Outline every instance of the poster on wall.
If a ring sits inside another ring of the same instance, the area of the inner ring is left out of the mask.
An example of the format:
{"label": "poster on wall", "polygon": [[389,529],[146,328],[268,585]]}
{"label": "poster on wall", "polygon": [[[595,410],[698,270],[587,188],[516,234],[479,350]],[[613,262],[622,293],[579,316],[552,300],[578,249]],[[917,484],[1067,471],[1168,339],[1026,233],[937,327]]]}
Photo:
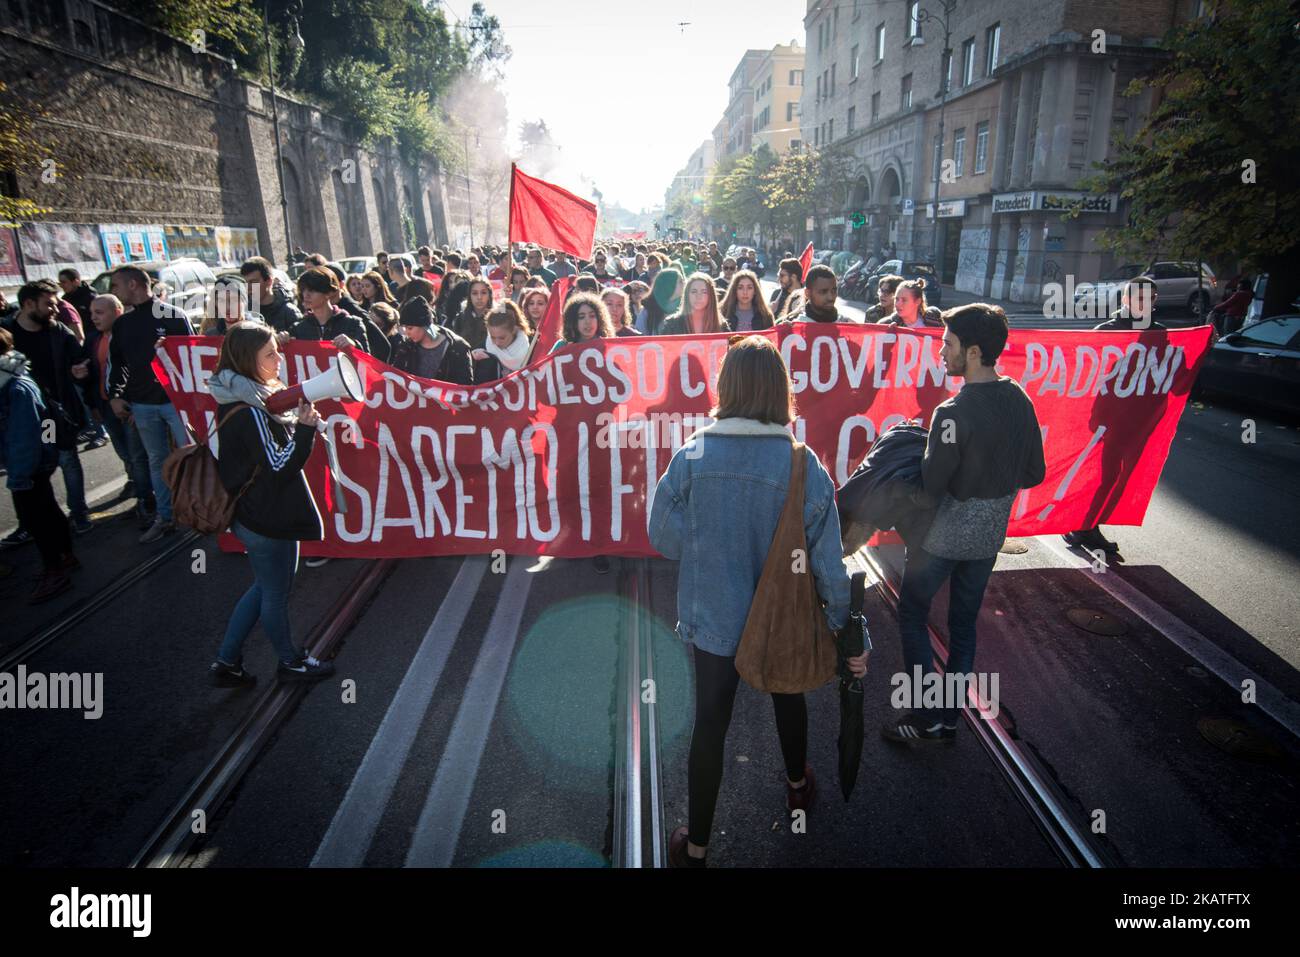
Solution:
{"label": "poster on wall", "polygon": [[166,260],[170,258],[164,234],[165,226],[150,224],[104,224],[98,227],[105,258],[112,267],[131,262],[140,262],[148,260]]}
{"label": "poster on wall", "polygon": [[105,267],[98,231],[94,225],[37,222],[20,224],[18,236],[26,280],[44,279],[57,280],[58,272],[65,268],[74,268],[86,278],[93,278]]}
{"label": "poster on wall", "polygon": [[168,225],[164,230],[167,245],[172,258],[196,258],[210,266],[219,265],[220,261],[217,248],[215,227],[202,225]]}
{"label": "poster on wall", "polygon": [[18,241],[14,230],[10,228],[0,228],[0,286],[17,286],[23,283],[21,264],[18,252]]}
{"label": "poster on wall", "polygon": [[251,227],[236,227],[220,226],[215,229],[218,260],[221,265],[237,266],[251,257],[259,255],[259,249],[256,229]]}

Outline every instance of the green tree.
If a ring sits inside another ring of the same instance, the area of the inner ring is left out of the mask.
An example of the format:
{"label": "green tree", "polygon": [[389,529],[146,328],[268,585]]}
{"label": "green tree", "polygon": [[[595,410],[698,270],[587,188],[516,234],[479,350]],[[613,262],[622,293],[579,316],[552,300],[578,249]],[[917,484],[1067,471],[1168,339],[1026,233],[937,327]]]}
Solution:
{"label": "green tree", "polygon": [[1163,43],[1170,57],[1150,75],[1133,82],[1125,93],[1134,96],[1148,85],[1164,95],[1135,137],[1120,142],[1113,158],[1086,182],[1098,193],[1117,191],[1129,206],[1128,224],[1107,230],[1100,239],[1106,247],[1126,255],[1198,258],[1218,255],[1235,256],[1270,274],[1265,315],[1283,311],[1300,289],[1300,272],[1293,267],[1300,252],[1300,191],[1295,188],[1295,157],[1300,154],[1300,124],[1295,119],[1300,96],[1300,30],[1286,0],[1254,0],[1248,3],[1212,2],[1210,14],[1174,30]]}
{"label": "green tree", "polygon": [[14,223],[35,218],[50,211],[30,200],[8,195],[8,181],[21,170],[39,167],[49,154],[34,133],[34,116],[14,103],[10,97],[5,96],[6,85],[0,81],[0,188],[0,225]]}

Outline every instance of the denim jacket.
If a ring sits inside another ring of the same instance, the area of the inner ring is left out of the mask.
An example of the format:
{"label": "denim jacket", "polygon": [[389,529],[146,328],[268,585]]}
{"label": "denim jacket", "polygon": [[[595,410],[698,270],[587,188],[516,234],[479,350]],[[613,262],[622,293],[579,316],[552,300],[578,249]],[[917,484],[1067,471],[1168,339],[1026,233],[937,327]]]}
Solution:
{"label": "denim jacket", "polygon": [[12,350],[0,358],[0,440],[3,444],[0,457],[7,470],[6,485],[11,491],[26,491],[32,489],[34,476],[42,472],[52,471],[58,465],[58,452],[54,442],[42,442],[43,421],[46,408],[39,389],[27,373],[27,361],[21,353]]}
{"label": "denim jacket", "polygon": [[[707,653],[734,657],[784,504],[790,476],[790,433],[786,427],[742,418],[728,418],[699,431],[677,451],[656,487],[648,521],[649,541],[664,557],[679,561],[677,634]],[[834,485],[825,468],[810,450],[804,449],[807,463],[803,516],[808,551],[806,568],[812,573],[830,625],[834,630],[846,625],[849,608],[849,579],[843,563]]]}

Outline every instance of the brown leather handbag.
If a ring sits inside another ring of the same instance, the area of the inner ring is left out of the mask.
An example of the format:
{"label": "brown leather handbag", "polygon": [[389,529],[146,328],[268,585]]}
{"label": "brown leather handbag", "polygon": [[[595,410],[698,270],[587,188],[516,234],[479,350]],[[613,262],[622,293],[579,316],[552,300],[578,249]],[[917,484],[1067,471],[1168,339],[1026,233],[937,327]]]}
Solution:
{"label": "brown leather handbag", "polygon": [[[204,534],[224,532],[233,520],[237,500],[257,476],[259,468],[239,492],[233,496],[226,490],[220,479],[217,462],[206,442],[196,442],[173,450],[163,463],[163,478],[172,495],[174,521]],[[217,422],[207,441],[237,412],[249,406],[240,402]]]}
{"label": "brown leather handbag", "polygon": [[837,656],[834,634],[827,621],[811,569],[803,522],[806,463],[802,443],[794,442],[792,450],[791,473],[785,504],[760,576],[735,660],[736,669],[746,682],[760,692],[791,694],[813,690],[827,683],[836,674]]}

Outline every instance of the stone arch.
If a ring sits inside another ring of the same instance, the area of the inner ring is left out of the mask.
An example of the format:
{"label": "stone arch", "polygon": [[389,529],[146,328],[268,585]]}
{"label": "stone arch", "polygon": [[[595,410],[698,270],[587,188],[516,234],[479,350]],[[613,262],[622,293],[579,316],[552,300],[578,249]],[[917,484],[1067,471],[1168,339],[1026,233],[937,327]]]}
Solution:
{"label": "stone arch", "polygon": [[302,185],[302,180],[294,161],[287,157],[283,157],[284,192],[288,213],[290,238],[295,248],[301,248],[310,253],[316,251],[316,238],[312,230]]}
{"label": "stone arch", "polygon": [[863,209],[867,206],[871,198],[871,188],[867,173],[863,171],[856,181],[850,194],[849,207],[850,212]]}
{"label": "stone arch", "polygon": [[332,174],[335,202],[339,213],[345,256],[364,254],[365,241],[357,213],[356,202],[357,187],[355,183],[351,184],[344,183],[341,169],[333,169]]}

